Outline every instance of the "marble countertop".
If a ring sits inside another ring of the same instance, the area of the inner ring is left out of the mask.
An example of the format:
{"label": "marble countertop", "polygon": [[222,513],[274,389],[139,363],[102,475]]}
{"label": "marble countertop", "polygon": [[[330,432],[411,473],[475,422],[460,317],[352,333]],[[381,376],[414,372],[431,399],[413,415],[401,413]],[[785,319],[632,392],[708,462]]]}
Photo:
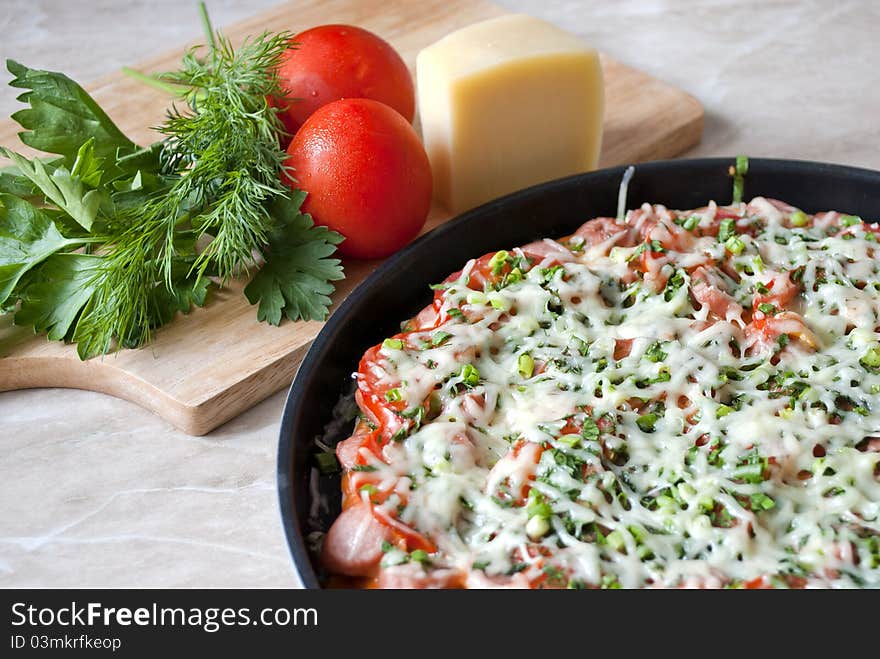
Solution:
{"label": "marble countertop", "polygon": [[[154,415],[124,401],[89,392],[47,389],[0,393],[0,586],[173,586],[294,586],[298,584],[281,530],[275,486],[275,453],[284,393],[277,394],[203,438],[185,436]],[[775,0],[595,0],[591,2],[552,0],[499,0],[508,9],[533,13],[575,32],[607,53],[693,93],[706,107],[704,142],[687,155],[749,155],[821,160],[880,169],[880,58],[876,46],[876,28],[880,23],[880,4],[863,0]],[[119,3],[112,0],[3,0],[1,58],[15,58],[31,66],[60,69],[83,82],[199,37],[194,1],[157,0],[147,3]],[[274,5],[273,0],[210,0],[212,19],[220,27]],[[12,89],[0,88],[0,112],[5,117],[17,107]]]}

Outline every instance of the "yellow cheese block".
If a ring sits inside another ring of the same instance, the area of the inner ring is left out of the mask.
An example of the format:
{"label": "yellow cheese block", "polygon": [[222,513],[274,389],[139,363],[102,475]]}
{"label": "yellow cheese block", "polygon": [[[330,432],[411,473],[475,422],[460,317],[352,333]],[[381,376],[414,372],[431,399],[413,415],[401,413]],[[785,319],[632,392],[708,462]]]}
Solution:
{"label": "yellow cheese block", "polygon": [[417,61],[418,102],[424,141],[433,168],[435,196],[455,213],[465,210],[497,197],[540,182],[596,168],[601,142],[604,99],[601,67],[597,52],[571,34],[539,19],[524,15],[509,15],[468,26],[447,36],[418,53]]}

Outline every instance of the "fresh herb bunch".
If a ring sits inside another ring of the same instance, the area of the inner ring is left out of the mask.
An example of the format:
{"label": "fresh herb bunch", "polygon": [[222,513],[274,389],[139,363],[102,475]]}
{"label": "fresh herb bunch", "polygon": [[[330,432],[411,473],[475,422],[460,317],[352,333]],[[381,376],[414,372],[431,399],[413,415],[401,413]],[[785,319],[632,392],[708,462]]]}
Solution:
{"label": "fresh herb bunch", "polygon": [[258,318],[277,325],[283,319],[323,319],[327,314],[334,282],[344,277],[339,260],[330,257],[343,237],[313,223],[299,210],[306,193],[285,188],[280,177],[286,155],[278,144],[283,125],[267,99],[281,94],[275,72],[282,54],[290,45],[291,35],[265,33],[237,48],[212,28],[202,5],[208,44],[206,57],[197,48],[187,52],[178,71],[140,79],[171,92],[186,108],[172,107],[158,131],[165,137],[145,149],[130,141],[82,88],[63,74],[30,69],[11,60],[6,63],[14,78],[10,85],[26,90],[18,99],[31,105],[12,116],[26,130],[19,135],[25,144],[58,157],[29,159],[3,148],[13,167],[0,171],[0,310],[14,314],[14,322],[47,334],[50,339],[76,342],[81,359],[149,342],[152,330],[170,321],[176,314],[204,304],[211,288],[256,269],[244,292],[251,303],[258,304]]}

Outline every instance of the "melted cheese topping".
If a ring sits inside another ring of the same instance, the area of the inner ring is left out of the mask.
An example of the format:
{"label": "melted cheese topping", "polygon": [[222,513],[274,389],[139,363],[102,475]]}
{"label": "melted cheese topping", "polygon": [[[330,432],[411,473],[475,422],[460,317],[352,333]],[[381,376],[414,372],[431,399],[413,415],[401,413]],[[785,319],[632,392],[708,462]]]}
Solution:
{"label": "melted cheese topping", "polygon": [[[359,450],[359,495],[377,514],[430,540],[432,551],[415,554],[404,540],[385,553],[384,570],[415,559],[430,569],[459,570],[469,586],[513,585],[577,587],[880,586],[880,467],[880,283],[874,230],[857,218],[829,212],[812,217],[781,203],[758,198],[747,204],[685,212],[647,205],[628,213],[624,224],[605,219],[589,222],[564,244],[548,241],[471,263],[437,295],[437,319],[386,342],[369,365],[371,385],[359,374],[361,389],[389,401],[402,426],[378,451]],[[385,423],[362,405],[372,426]]]}

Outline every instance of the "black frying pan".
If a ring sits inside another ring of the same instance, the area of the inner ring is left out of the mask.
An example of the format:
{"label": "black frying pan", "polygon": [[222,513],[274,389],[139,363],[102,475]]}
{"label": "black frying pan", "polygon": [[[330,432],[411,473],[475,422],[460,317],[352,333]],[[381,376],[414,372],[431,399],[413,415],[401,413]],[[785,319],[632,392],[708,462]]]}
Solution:
{"label": "black frying pan", "polygon": [[[282,417],[277,468],[281,516],[291,553],[305,588],[320,588],[323,575],[316,558],[308,551],[307,536],[316,529],[327,528],[340,509],[339,477],[323,476],[312,480],[316,436],[324,434],[336,402],[351,389],[351,377],[364,350],[398,331],[400,322],[412,316],[432,300],[432,291],[427,287],[459,269],[469,260],[491,251],[518,246],[543,237],[559,237],[570,234],[588,218],[615,215],[619,186],[624,168],[618,167],[556,180],[517,192],[469,211],[425,235],[387,261],[351,293],[322,329],[301,365],[289,393]],[[809,212],[834,210],[862,216],[866,221],[880,221],[880,172],[835,165],[798,161],[751,159],[743,197],[766,196],[785,201]],[[728,170],[734,158],[657,161],[637,166],[628,191],[627,208],[634,208],[645,202],[660,203],[677,210],[704,206],[711,199],[723,205],[731,201],[732,183]],[[315,492],[327,502],[327,508],[312,516]],[[350,426],[339,430],[335,439],[344,439]]]}

